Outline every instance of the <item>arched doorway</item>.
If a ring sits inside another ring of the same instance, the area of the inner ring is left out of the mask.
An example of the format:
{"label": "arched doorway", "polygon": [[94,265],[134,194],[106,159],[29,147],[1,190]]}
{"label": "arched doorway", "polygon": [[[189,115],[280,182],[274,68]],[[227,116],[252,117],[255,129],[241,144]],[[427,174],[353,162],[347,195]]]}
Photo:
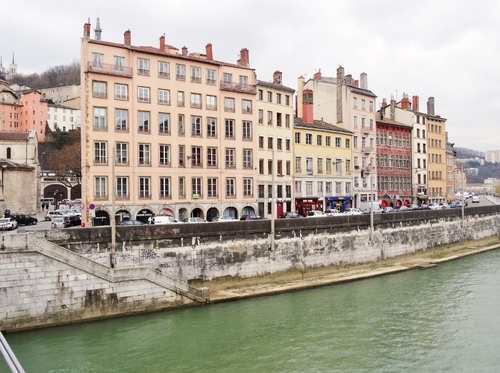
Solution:
{"label": "arched doorway", "polygon": [[60,184],[51,184],[47,186],[46,186],[43,191],[43,198],[55,198],[58,204],[61,200],[66,199],[68,198],[68,194],[67,189],[66,187]]}
{"label": "arched doorway", "polygon": [[110,225],[110,218],[108,213],[104,210],[96,210],[95,215],[95,217],[93,219],[93,226],[103,226]]}
{"label": "arched doorway", "polygon": [[115,215],[116,217],[116,224],[119,225],[125,220],[130,220],[131,218],[131,213],[126,210],[118,210]]}
{"label": "arched doorway", "polygon": [[197,208],[193,209],[191,213],[191,217],[197,217],[204,218],[204,215],[203,210],[200,209],[200,208]]}
{"label": "arched doorway", "polygon": [[158,215],[161,216],[167,216],[174,217],[175,219],[174,213],[170,208],[166,208],[166,207],[160,210]]}
{"label": "arched doorway", "polygon": [[236,219],[238,219],[238,212],[236,208],[234,207],[229,207],[225,209],[223,215],[226,216],[230,216]]}
{"label": "arched doorway", "polygon": [[186,208],[180,208],[179,211],[179,216],[178,220],[181,221],[182,221],[187,218],[188,218],[188,212]]}
{"label": "arched doorway", "polygon": [[255,211],[253,207],[251,206],[245,206],[242,210],[242,215],[255,215]]}
{"label": "arched doorway", "polygon": [[219,210],[217,208],[213,207],[210,207],[207,212],[207,216],[206,220],[208,221],[212,221],[215,217],[219,216]]}
{"label": "arched doorway", "polygon": [[148,223],[148,219],[153,216],[153,212],[151,210],[147,209],[143,209],[139,211],[136,216],[136,220],[140,221],[146,224]]}

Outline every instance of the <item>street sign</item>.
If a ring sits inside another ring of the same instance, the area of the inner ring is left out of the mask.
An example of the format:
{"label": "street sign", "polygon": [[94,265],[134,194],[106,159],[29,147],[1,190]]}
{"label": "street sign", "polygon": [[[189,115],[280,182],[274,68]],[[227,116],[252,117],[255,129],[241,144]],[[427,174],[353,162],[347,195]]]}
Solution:
{"label": "street sign", "polygon": [[92,202],[89,206],[90,211],[91,210],[94,210],[95,208],[95,206]]}

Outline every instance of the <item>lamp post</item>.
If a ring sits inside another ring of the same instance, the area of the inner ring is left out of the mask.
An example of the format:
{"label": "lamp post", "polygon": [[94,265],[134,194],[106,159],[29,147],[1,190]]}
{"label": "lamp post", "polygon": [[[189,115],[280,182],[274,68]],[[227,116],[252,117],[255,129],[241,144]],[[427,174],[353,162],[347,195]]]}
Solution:
{"label": "lamp post", "polygon": [[5,165],[4,163],[1,167],[2,173],[1,172],[2,180],[2,198],[6,198],[4,196],[4,189],[5,183],[4,176],[4,172],[7,167],[6,163]]}

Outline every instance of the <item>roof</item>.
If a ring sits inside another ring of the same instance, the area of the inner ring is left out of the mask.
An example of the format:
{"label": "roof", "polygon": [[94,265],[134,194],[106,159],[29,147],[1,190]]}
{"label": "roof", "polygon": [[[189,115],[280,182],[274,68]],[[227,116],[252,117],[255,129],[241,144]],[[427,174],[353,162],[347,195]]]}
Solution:
{"label": "roof", "polygon": [[291,93],[294,93],[295,91],[294,89],[280,84],[269,82],[258,80],[257,81],[257,86],[261,86],[273,89],[275,89]]}
{"label": "roof", "polygon": [[34,137],[34,132],[36,131],[14,131],[0,130],[0,141],[4,140],[13,141],[27,141],[29,138]]}
{"label": "roof", "polygon": [[403,127],[411,129],[413,128],[413,125],[411,124],[407,124],[393,120],[389,118],[386,116],[382,117],[381,112],[379,111],[377,112],[376,113],[376,122],[379,123],[395,126]]}
{"label": "roof", "polygon": [[294,120],[294,127],[301,127],[313,129],[344,133],[345,134],[350,135],[354,134],[353,132],[348,130],[331,124],[323,121],[321,120],[314,120],[312,124],[310,123],[305,122],[300,118],[295,117]]}
{"label": "roof", "polygon": [[346,86],[353,92],[360,94],[367,95],[365,96],[377,97],[373,92],[367,89],[363,89],[355,86],[350,85]]}
{"label": "roof", "polygon": [[[92,39],[88,39],[89,43],[104,45],[119,48],[121,48],[137,52],[141,52],[161,56],[169,57],[186,60],[201,62],[209,64],[232,67],[235,67],[250,70],[255,70],[255,69],[248,67],[236,64],[215,60],[208,60],[205,54],[197,53],[190,53],[186,56],[179,54],[174,54],[160,49],[155,47],[149,46],[127,46],[123,44]],[[178,50],[178,48],[172,46],[166,45],[169,49],[173,49]]]}
{"label": "roof", "polygon": [[14,162],[11,161],[7,159],[0,159],[0,168],[2,168],[6,170],[28,171],[30,171],[34,169],[34,167],[27,166],[26,164],[21,164]]}

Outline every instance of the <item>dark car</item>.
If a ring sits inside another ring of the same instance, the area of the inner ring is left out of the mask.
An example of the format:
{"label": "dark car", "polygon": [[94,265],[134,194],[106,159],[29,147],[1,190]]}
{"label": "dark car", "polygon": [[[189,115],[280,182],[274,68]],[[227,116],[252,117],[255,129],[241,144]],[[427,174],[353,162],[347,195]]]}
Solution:
{"label": "dark car", "polygon": [[280,217],[281,218],[301,218],[302,216],[295,212],[294,212],[288,211],[290,212],[283,212]]}
{"label": "dark car", "polygon": [[137,220],[123,220],[120,225],[125,226],[132,226],[145,225],[145,223]]}
{"label": "dark car", "polygon": [[63,215],[64,220],[66,221],[67,227],[76,226],[80,226],[81,224],[81,216],[76,214],[71,214],[73,215]]}
{"label": "dark car", "polygon": [[38,222],[37,218],[35,218],[29,215],[20,213],[19,213],[10,214],[10,216],[16,220],[19,226],[20,225],[36,225]]}
{"label": "dark car", "polygon": [[251,220],[260,220],[265,218],[259,215],[242,215],[240,218],[240,220],[246,220],[244,221]]}

